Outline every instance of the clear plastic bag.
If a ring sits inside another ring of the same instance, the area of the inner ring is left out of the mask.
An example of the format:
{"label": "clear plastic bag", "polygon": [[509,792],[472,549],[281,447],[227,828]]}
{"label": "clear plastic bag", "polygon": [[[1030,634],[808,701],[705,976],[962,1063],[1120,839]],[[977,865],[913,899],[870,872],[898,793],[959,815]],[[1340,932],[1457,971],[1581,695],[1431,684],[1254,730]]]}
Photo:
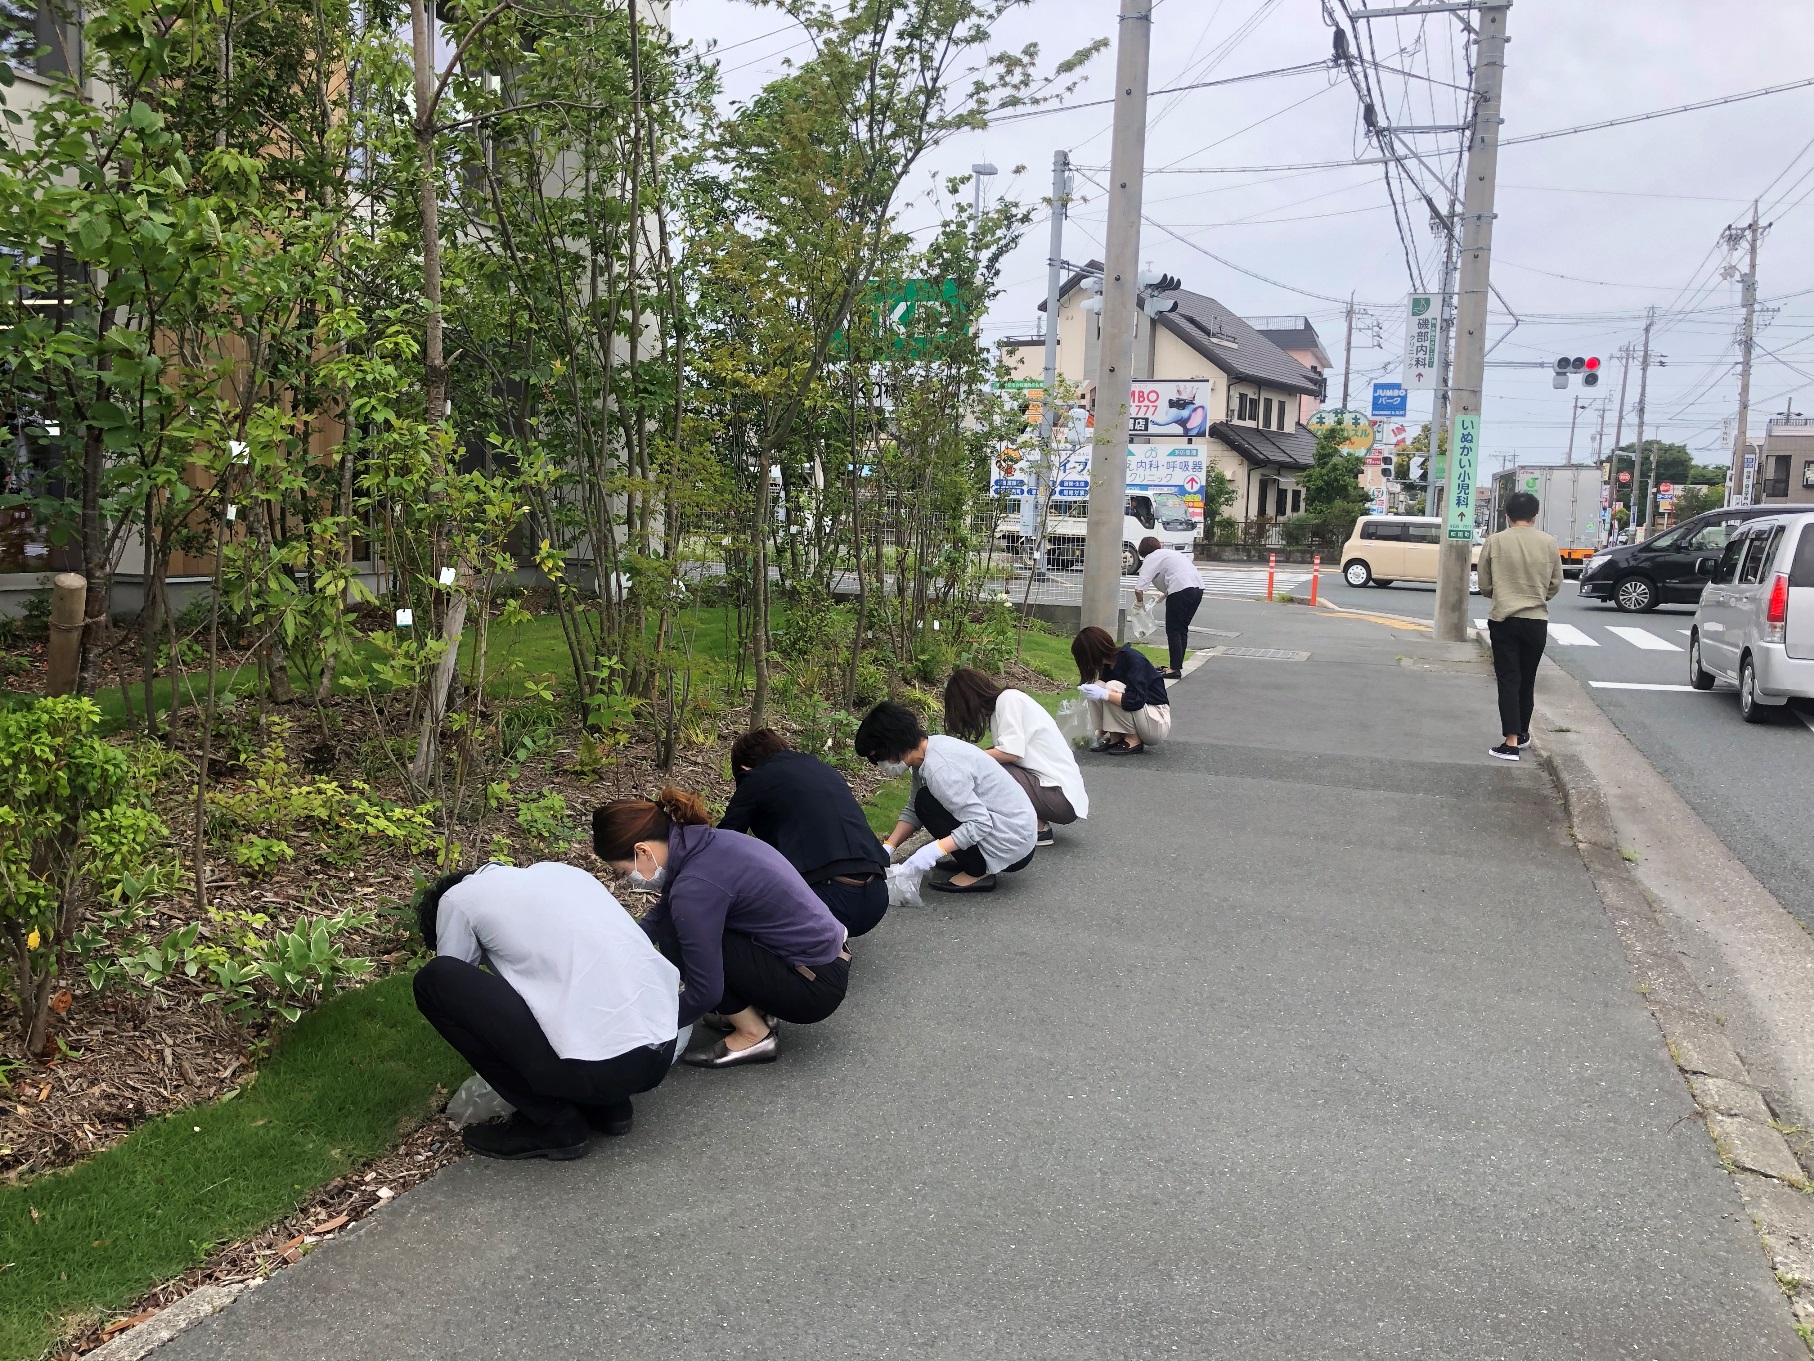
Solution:
{"label": "clear plastic bag", "polygon": [[1073,745],[1086,745],[1094,738],[1095,732],[1090,717],[1087,701],[1081,698],[1061,700],[1056,712],[1055,721],[1060,733]]}
{"label": "clear plastic bag", "polygon": [[1159,621],[1150,606],[1140,603],[1129,617],[1129,630],[1135,640],[1144,640],[1159,629]]}
{"label": "clear plastic bag", "polygon": [[887,878],[890,907],[920,907],[924,905],[921,895],[921,886],[925,872],[911,869],[904,863],[890,867]]}
{"label": "clear plastic bag", "polygon": [[474,1074],[456,1091],[447,1104],[445,1116],[457,1129],[484,1123],[511,1115],[515,1108],[498,1095],[481,1076]]}

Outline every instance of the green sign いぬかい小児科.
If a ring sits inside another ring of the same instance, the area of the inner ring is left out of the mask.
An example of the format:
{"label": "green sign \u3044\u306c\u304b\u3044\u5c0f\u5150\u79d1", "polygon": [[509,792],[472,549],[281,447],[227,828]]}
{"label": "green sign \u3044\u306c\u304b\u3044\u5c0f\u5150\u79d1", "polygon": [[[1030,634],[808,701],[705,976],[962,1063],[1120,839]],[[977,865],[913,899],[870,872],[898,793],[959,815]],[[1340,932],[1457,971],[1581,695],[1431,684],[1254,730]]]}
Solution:
{"label": "green sign \u3044\u306c\u304b\u3044\u5c0f\u5150\u79d1", "polygon": [[1447,536],[1449,540],[1472,541],[1475,521],[1474,499],[1479,450],[1479,416],[1474,413],[1459,413],[1454,417],[1450,444],[1451,458]]}

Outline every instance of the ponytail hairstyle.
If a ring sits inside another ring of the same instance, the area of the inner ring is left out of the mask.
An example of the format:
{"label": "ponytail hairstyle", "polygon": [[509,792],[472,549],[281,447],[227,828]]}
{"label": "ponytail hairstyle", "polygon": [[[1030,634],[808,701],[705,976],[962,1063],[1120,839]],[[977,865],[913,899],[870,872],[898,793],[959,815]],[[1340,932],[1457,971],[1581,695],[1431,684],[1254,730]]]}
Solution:
{"label": "ponytail hairstyle", "polygon": [[1118,649],[1113,636],[1106,630],[1097,626],[1084,627],[1075,637],[1071,645],[1071,652],[1078,667],[1081,682],[1101,681],[1106,670],[1113,665]]}
{"label": "ponytail hairstyle", "polygon": [[622,862],[632,858],[634,845],[647,841],[665,842],[674,826],[709,825],[711,820],[702,800],[695,794],[671,786],[662,788],[653,799],[618,800],[596,808],[593,817],[593,849],[599,858],[608,862]]}
{"label": "ponytail hairstyle", "polygon": [[962,666],[952,673],[945,686],[943,698],[945,729],[950,734],[972,742],[979,741],[992,718],[1002,688],[980,670]]}

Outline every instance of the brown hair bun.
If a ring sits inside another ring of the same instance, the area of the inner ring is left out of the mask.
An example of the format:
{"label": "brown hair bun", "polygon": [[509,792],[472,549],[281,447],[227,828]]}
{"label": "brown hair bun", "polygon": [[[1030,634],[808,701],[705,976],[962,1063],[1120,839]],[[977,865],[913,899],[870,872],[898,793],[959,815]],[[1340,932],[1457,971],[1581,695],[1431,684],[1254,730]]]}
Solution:
{"label": "brown hair bun", "polygon": [[660,790],[653,800],[656,807],[675,825],[707,825],[712,821],[703,801],[697,794],[670,786]]}

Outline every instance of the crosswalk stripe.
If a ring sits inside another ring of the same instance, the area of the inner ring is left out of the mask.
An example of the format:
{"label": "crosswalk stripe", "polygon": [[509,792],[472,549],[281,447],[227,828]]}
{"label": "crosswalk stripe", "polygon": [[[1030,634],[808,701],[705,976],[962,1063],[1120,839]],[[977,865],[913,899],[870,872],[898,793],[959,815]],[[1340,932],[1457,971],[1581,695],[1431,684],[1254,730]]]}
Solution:
{"label": "crosswalk stripe", "polygon": [[1548,632],[1549,639],[1561,646],[1571,646],[1598,647],[1599,642],[1577,627],[1566,623],[1552,622]]}
{"label": "crosswalk stripe", "polygon": [[1620,690],[1697,693],[1714,693],[1710,691],[1698,691],[1690,685],[1607,681],[1590,681],[1589,686],[1593,688]]}
{"label": "crosswalk stripe", "polygon": [[1644,650],[1680,652],[1681,648],[1640,628],[1607,625],[1608,631],[1624,639],[1633,645]]}

